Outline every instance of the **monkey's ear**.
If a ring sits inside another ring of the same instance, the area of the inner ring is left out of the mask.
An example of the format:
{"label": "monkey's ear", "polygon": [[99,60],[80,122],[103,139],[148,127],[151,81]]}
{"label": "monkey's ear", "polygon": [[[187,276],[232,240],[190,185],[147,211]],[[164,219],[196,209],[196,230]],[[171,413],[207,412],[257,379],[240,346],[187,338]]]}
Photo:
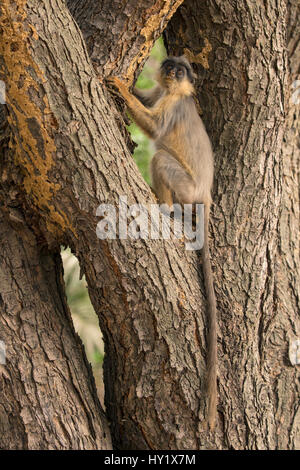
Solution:
{"label": "monkey's ear", "polygon": [[193,81],[195,81],[197,79],[197,75],[194,71],[191,65],[190,68],[190,75]]}
{"label": "monkey's ear", "polygon": [[191,74],[194,81],[197,79],[197,74],[192,70]]}
{"label": "monkey's ear", "polygon": [[185,55],[182,55],[178,57],[178,61],[183,63],[185,65],[191,68],[191,66],[188,60]]}

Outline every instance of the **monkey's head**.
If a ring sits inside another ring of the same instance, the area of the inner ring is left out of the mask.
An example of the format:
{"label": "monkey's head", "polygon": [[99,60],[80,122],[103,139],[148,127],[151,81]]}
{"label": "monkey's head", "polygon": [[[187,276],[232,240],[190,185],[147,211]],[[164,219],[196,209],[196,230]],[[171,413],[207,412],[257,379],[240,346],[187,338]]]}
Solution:
{"label": "monkey's head", "polygon": [[193,72],[192,68],[188,61],[183,55],[179,57],[169,57],[163,61],[160,68],[159,81],[162,87],[172,92],[180,91],[183,94],[190,95],[193,91],[193,86],[194,80],[196,76]]}

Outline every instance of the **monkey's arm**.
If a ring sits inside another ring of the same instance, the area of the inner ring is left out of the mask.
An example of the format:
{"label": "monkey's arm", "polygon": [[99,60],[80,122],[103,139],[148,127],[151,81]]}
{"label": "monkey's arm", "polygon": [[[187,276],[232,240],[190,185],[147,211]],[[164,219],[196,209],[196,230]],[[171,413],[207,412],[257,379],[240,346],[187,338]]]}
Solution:
{"label": "monkey's arm", "polygon": [[110,81],[118,90],[121,94],[126,102],[128,108],[132,117],[138,126],[151,138],[155,138],[157,131],[157,127],[155,118],[153,112],[145,107],[137,98],[128,91],[126,84],[121,81],[118,77],[111,77]]}

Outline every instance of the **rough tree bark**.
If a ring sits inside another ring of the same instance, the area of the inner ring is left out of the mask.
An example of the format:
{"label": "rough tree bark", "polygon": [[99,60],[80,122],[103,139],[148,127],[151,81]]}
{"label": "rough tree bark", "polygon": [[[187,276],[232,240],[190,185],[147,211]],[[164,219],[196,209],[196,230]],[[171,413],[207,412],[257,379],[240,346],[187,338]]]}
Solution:
{"label": "rough tree bark", "polygon": [[74,330],[62,286],[62,265],[59,253],[49,253],[47,246],[41,247],[41,241],[30,227],[26,226],[19,211],[14,207],[10,207],[9,215],[1,213],[0,227],[1,233],[0,277],[1,338],[5,341],[7,355],[5,364],[0,365],[0,428],[2,449],[111,449],[109,428],[98,400],[90,365],[86,361],[81,342]]}
{"label": "rough tree bark", "polygon": [[[299,130],[299,109],[290,101],[291,83],[299,72],[300,53],[299,4],[282,2],[231,2],[186,0],[167,27],[166,41],[172,53],[185,53],[196,65],[199,73],[198,94],[203,112],[203,118],[214,143],[216,166],[213,219],[213,256],[219,312],[219,370],[220,400],[219,411],[223,416],[224,429],[223,444],[236,448],[242,444],[242,448],[293,448],[299,446],[299,370],[289,362],[288,353],[290,344],[299,337],[299,246],[297,241],[299,228]],[[289,56],[285,53],[288,44]]]}
{"label": "rough tree bark", "polygon": [[0,190],[0,237],[1,241],[0,264],[0,339],[5,342],[6,359],[4,364],[0,362],[0,449],[111,449],[110,430],[97,396],[93,375],[84,353],[82,344],[74,330],[64,290],[62,265],[59,245],[50,249],[39,227],[39,218],[24,206],[24,193],[20,188],[20,174],[14,163],[9,146],[9,134],[3,106],[0,110],[1,135],[0,166],[1,181]]}
{"label": "rough tree bark", "polygon": [[[204,345],[204,317],[203,295],[198,287],[197,265],[192,255],[188,257],[179,242],[146,242],[128,243],[124,241],[100,242],[96,236],[96,210],[100,202],[118,203],[119,194],[127,195],[129,204],[155,202],[149,189],[139,174],[131,156],[127,151],[115,120],[116,111],[103,92],[99,82],[96,78],[78,30],[61,2],[7,2],[2,10],[1,25],[4,39],[1,54],[3,74],[7,82],[7,103],[10,127],[14,136],[13,155],[16,166],[21,169],[21,189],[24,195],[25,212],[33,208],[39,220],[38,228],[51,247],[61,242],[68,243],[77,255],[87,279],[92,301],[99,316],[106,344],[106,356],[105,373],[107,386],[106,407],[111,421],[115,445],[125,448],[197,447],[198,425],[203,423],[204,393]],[[184,416],[184,426],[179,426],[180,415]],[[197,339],[192,342],[183,341],[184,337]],[[11,42],[15,53],[11,55]]]}
{"label": "rough tree bark", "polygon": [[[101,9],[91,2],[68,1],[87,42],[88,52],[78,28],[62,2],[45,0],[2,0],[0,16],[1,38],[0,62],[1,78],[7,83],[7,103],[10,143],[1,164],[1,234],[12,233],[5,245],[8,254],[1,258],[1,278],[5,279],[1,293],[4,338],[12,355],[1,370],[2,383],[0,425],[7,433],[17,429],[19,434],[9,442],[10,447],[53,448],[106,448],[110,446],[106,422],[96,398],[95,388],[72,327],[64,298],[58,249],[60,243],[69,244],[77,256],[88,283],[90,295],[104,334],[106,353],[105,365],[106,405],[114,446],[121,449],[294,448],[296,436],[296,372],[287,359],[287,342],[296,332],[295,317],[299,298],[295,294],[296,279],[283,285],[284,268],[281,263],[280,236],[285,239],[285,249],[294,264],[298,262],[279,225],[283,197],[282,144],[287,100],[282,99],[286,89],[288,66],[284,53],[285,3],[256,6],[255,1],[241,2],[234,12],[228,2],[185,2],[169,25],[167,40],[170,48],[186,49],[186,53],[205,68],[199,93],[203,116],[215,144],[217,174],[214,197],[216,202],[213,223],[213,253],[219,311],[219,380],[220,400],[217,430],[213,436],[205,428],[205,298],[196,254],[185,251],[179,241],[99,241],[96,236],[96,208],[102,202],[118,205],[119,195],[126,195],[130,204],[155,202],[128,152],[122,121],[102,80],[111,72],[121,74],[131,83],[155,40],[181,2],[165,1],[120,4],[102,1]],[[61,403],[57,391],[62,389],[67,405]],[[33,361],[35,349],[43,356]],[[1,436],[0,448],[9,445]],[[279,17],[275,27],[270,20]],[[19,299],[16,306],[12,293]],[[95,73],[88,51],[96,67]]]}
{"label": "rough tree bark", "polygon": [[95,2],[91,0],[86,1],[80,0],[67,0],[67,4],[74,18],[78,23],[83,34],[89,55],[97,72],[103,77],[112,74],[121,74],[123,78],[127,78],[132,81],[134,76],[149,55],[155,41],[161,34],[167,23],[183,0],[159,0],[155,1],[147,0],[140,2],[114,0],[113,9],[110,1]]}

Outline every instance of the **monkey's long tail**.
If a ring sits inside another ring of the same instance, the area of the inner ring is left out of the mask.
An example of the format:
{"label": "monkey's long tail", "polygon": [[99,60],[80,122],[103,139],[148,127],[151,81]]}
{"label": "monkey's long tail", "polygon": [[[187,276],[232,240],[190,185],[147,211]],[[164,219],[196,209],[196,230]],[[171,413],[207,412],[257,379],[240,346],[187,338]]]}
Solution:
{"label": "monkey's long tail", "polygon": [[209,219],[210,205],[206,204],[204,212],[204,244],[202,250],[202,256],[203,270],[208,308],[209,325],[208,340],[208,355],[207,378],[208,411],[208,421],[210,429],[213,430],[215,425],[217,402],[217,375],[216,371],[217,359],[217,329],[216,306],[216,301],[213,282],[213,276],[211,266],[208,235],[209,231]]}

